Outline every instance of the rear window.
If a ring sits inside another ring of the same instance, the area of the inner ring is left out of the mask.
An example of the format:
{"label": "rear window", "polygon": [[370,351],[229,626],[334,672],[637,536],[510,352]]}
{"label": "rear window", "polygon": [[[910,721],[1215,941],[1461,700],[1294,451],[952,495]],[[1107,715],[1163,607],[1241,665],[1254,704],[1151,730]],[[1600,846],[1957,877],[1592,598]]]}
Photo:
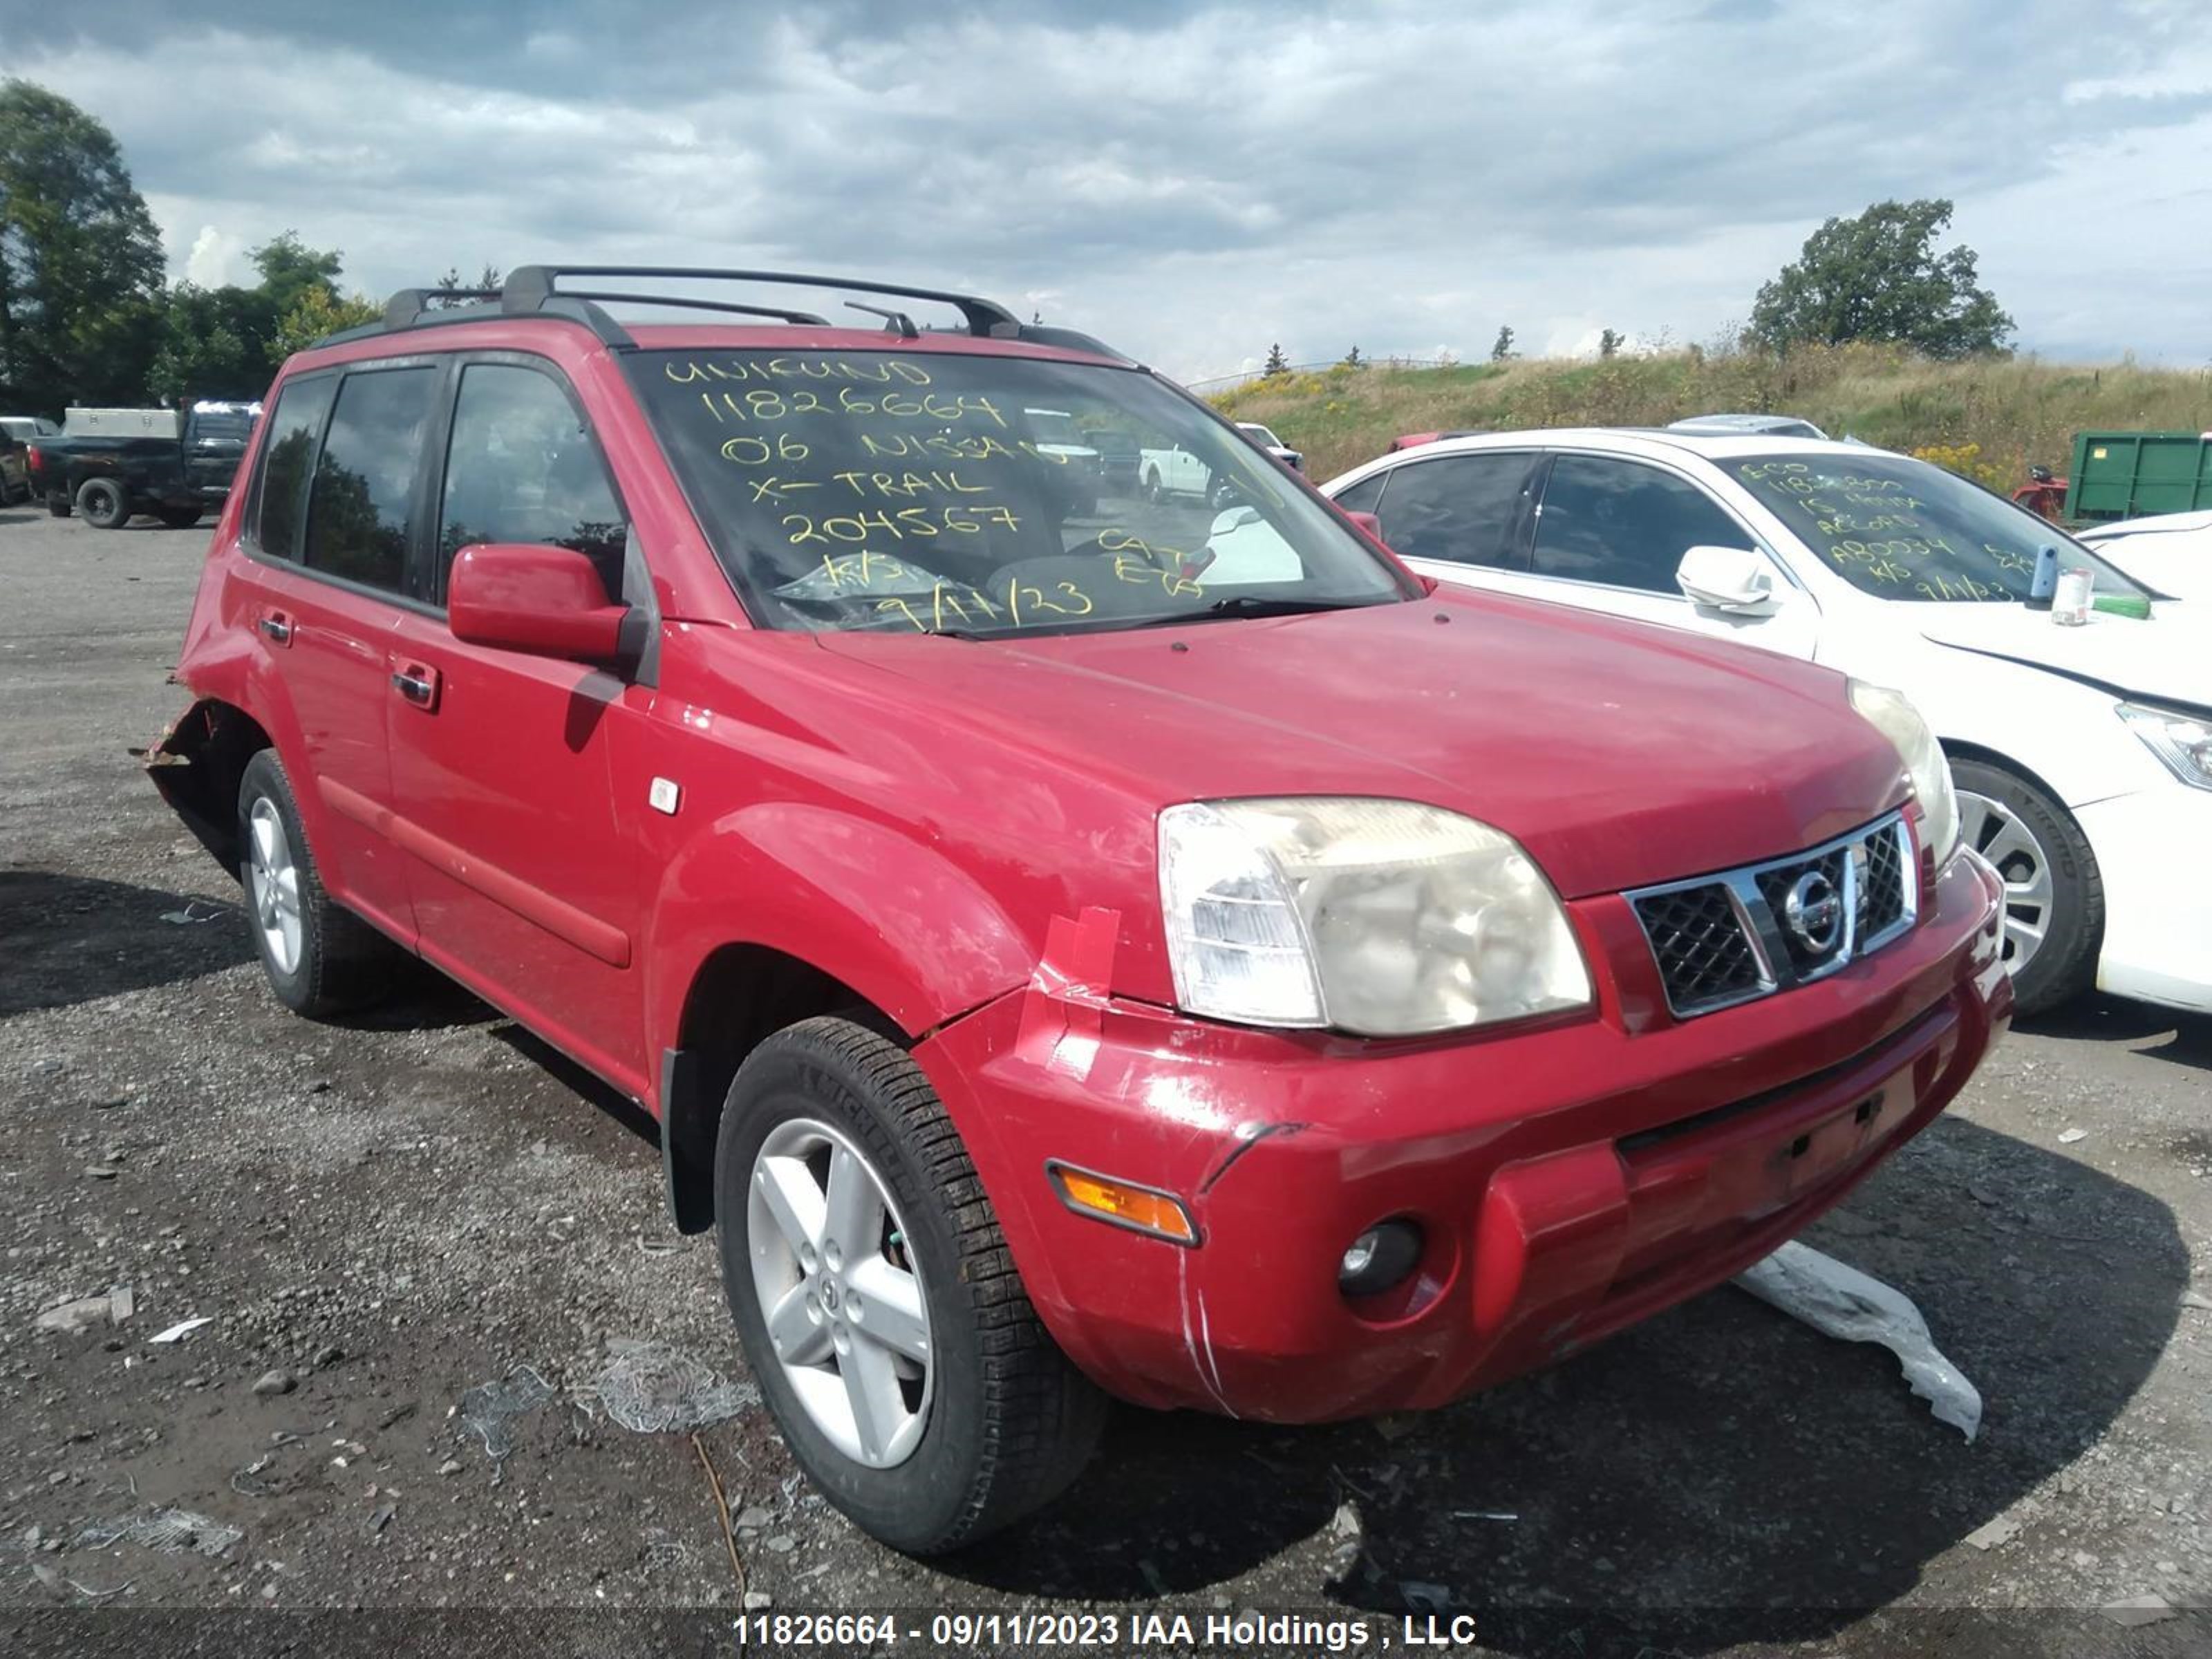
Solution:
{"label": "rear window", "polygon": [[256,507],[255,541],[261,550],[272,556],[295,561],[309,472],[337,384],[335,376],[288,381],[279,398],[264,448]]}
{"label": "rear window", "polygon": [[438,377],[437,369],[425,366],[348,374],[342,384],[311,486],[304,561],[311,569],[396,592],[404,588],[410,513]]}

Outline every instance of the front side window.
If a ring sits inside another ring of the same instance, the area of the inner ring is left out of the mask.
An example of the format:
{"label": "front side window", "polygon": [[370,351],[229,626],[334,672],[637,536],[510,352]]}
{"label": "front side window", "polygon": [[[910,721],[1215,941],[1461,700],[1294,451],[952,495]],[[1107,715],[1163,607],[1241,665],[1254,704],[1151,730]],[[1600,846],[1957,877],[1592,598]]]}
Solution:
{"label": "front side window", "polygon": [[1526,452],[1493,452],[1439,457],[1410,462],[1391,471],[1379,511],[1383,542],[1400,555],[1496,568],[1513,564],[1513,539],[1532,457]]}
{"label": "front side window", "polygon": [[1359,537],[1235,432],[1151,375],[1125,369],[972,351],[641,351],[624,358],[641,403],[750,614],[768,628],[1002,636],[1395,602],[1413,593]]}
{"label": "front side window", "polygon": [[435,368],[425,367],[350,372],[342,381],[310,489],[304,561],[310,569],[393,592],[404,589],[410,507],[420,469],[437,378]]}
{"label": "front side window", "polygon": [[254,540],[261,551],[272,557],[296,561],[309,473],[337,381],[334,375],[288,381],[280,394],[264,452],[259,478]]}
{"label": "front side window", "polygon": [[1557,457],[1546,483],[1534,536],[1531,569],[1540,575],[1679,596],[1676,574],[1683,553],[1699,544],[1751,550],[1753,541],[1726,512],[1695,485],[1653,466],[1605,457],[1565,454]]}
{"label": "front side window", "polygon": [[2148,592],[2046,520],[1931,464],[1873,450],[1839,453],[1812,452],[1733,458],[1715,463],[1741,483],[1820,559],[1854,587],[1882,599],[1917,602],[2017,602],[2029,598],[2040,549],[2056,549],[2060,566],[2090,568],[2095,593],[2139,596]]}
{"label": "front side window", "polygon": [[627,526],[586,425],[559,385],[547,374],[530,368],[501,363],[473,363],[463,369],[454,411],[441,507],[438,565],[441,592],[453,556],[465,545],[485,543],[541,544],[571,548],[591,557],[611,598],[620,597]]}

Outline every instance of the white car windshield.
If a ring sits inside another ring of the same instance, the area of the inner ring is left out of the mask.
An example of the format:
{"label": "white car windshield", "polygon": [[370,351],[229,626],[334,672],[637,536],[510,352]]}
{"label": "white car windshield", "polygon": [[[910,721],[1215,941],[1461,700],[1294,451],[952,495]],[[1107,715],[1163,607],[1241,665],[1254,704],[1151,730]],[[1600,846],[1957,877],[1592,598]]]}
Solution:
{"label": "white car windshield", "polygon": [[1715,463],[1757,496],[1786,526],[1855,587],[1879,598],[1916,602],[2017,602],[2029,599],[2040,549],[2054,548],[2060,568],[2087,568],[2096,593],[2140,596],[2146,591],[2050,522],[1929,463],[1873,451],[1844,453],[1802,452],[1717,459]]}

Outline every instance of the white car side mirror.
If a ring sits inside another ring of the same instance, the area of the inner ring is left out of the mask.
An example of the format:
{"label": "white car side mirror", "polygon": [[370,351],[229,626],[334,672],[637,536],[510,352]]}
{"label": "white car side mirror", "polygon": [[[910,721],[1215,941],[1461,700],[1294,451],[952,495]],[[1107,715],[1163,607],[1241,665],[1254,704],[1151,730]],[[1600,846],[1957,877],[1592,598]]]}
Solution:
{"label": "white car side mirror", "polygon": [[1699,544],[1685,551],[1676,573],[1678,585],[1686,598],[1699,605],[1740,614],[1769,614],[1778,605],[1771,571],[1765,556],[1757,550]]}

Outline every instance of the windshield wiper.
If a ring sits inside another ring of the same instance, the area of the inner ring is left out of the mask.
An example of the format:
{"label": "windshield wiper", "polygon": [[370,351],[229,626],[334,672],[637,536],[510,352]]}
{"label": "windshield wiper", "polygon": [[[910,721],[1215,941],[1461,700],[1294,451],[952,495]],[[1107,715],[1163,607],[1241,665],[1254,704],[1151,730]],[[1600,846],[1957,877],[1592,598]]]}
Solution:
{"label": "windshield wiper", "polygon": [[1128,624],[1134,629],[1237,617],[1266,617],[1358,609],[1389,601],[1364,599],[1343,600],[1296,596],[1238,594],[1220,599],[1195,610],[1147,618]]}

